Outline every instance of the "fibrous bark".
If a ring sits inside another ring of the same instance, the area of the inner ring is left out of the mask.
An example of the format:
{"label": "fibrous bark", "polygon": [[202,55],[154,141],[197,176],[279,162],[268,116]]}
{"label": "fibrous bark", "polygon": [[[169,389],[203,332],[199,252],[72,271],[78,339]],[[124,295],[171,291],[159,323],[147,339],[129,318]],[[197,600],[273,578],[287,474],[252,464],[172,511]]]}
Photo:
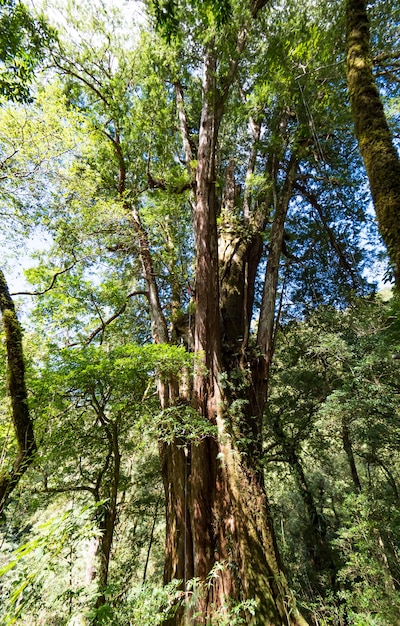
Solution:
{"label": "fibrous bark", "polygon": [[[184,581],[184,606],[170,621],[171,626],[211,624],[216,615],[227,614],[230,604],[252,599],[257,603],[255,618],[246,615],[246,623],[273,625],[305,623],[293,605],[278,555],[260,464],[263,410],[265,403],[275,306],[265,306],[261,351],[253,358],[247,350],[242,355],[243,338],[249,331],[254,290],[245,280],[254,281],[262,249],[257,231],[228,234],[223,225],[218,236],[214,162],[217,131],[222,112],[215,88],[216,63],[215,52],[210,44],[206,56],[203,86],[203,103],[196,174],[196,197],[193,216],[196,247],[196,283],[195,350],[197,358],[194,376],[192,404],[206,421],[216,427],[216,437],[206,437],[196,444],[189,444],[182,441],[161,445],[161,459],[167,502],[167,539],[165,581],[175,577]],[[287,167],[286,181],[278,198],[271,235],[271,261],[266,271],[267,281],[265,300],[275,302],[283,227],[298,163],[294,158]],[[240,392],[228,383],[239,370],[246,383]],[[194,599],[185,585],[191,578],[200,581]],[[233,400],[242,401],[242,413],[235,417],[230,410]],[[233,201],[228,188],[225,202]],[[238,326],[232,327],[233,316]]]}

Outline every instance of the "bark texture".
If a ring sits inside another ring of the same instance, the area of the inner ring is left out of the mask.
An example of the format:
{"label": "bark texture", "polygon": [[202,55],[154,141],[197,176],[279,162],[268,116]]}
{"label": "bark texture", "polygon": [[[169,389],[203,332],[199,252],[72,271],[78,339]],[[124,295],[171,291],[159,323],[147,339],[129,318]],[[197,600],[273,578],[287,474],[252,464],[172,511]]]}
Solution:
{"label": "bark texture", "polygon": [[368,177],[373,200],[380,230],[387,247],[390,259],[394,269],[396,284],[399,288],[400,280],[400,160],[393,142],[372,70],[372,60],[370,46],[370,30],[365,0],[346,0],[347,70],[348,88],[355,128],[355,132]]}
{"label": "bark texture", "polygon": [[16,314],[15,308],[3,273],[0,269],[0,309],[2,314],[7,354],[7,391],[11,401],[13,426],[18,447],[18,452],[11,471],[2,472],[0,476],[0,513],[2,512],[10,495],[18,484],[21,477],[32,462],[36,448],[32,421],[29,413],[28,398],[25,380],[25,368],[22,341],[22,330]]}
{"label": "bark texture", "polygon": [[[250,190],[245,190],[242,211],[235,207],[235,162],[232,158],[226,170],[224,191],[221,200],[216,184],[216,158],[219,130],[226,102],[246,43],[247,29],[243,24],[238,30],[230,61],[221,67],[215,42],[210,35],[203,50],[202,104],[196,155],[189,139],[183,90],[175,83],[178,118],[187,170],[193,177],[192,215],[196,258],[192,348],[196,356],[192,388],[189,395],[173,380],[159,381],[159,394],[162,408],[189,402],[204,422],[215,428],[215,434],[192,443],[182,438],[169,443],[160,442],[159,447],[166,502],[166,555],[164,575],[166,583],[175,578],[182,581],[181,596],[182,602],[175,615],[167,622],[168,626],[205,626],[228,618],[229,608],[247,600],[256,600],[255,616],[248,611],[242,611],[243,623],[267,626],[305,626],[305,622],[296,609],[280,563],[263,478],[262,461],[262,430],[270,363],[272,358],[276,294],[285,220],[297,170],[296,156],[287,161],[272,157],[265,173],[267,179],[271,178],[271,191],[262,202],[252,203]],[[261,316],[259,338],[252,338],[256,345],[250,348],[250,327],[254,303],[256,277],[264,249],[262,233],[272,214],[272,225]],[[144,240],[137,212],[134,224],[149,294],[157,291],[148,242]],[[156,297],[149,297],[153,327],[153,340],[158,343],[171,341],[166,328],[163,311]],[[260,126],[252,121],[253,147],[250,151],[247,172],[250,179],[255,167]],[[250,10],[253,20],[266,1],[250,3]]]}
{"label": "bark texture", "polygon": [[[215,190],[214,156],[219,123],[222,114],[215,87],[216,63],[215,53],[211,45],[206,54],[203,84],[203,103],[196,174],[196,195],[193,215],[196,249],[196,309],[194,327],[194,348],[197,358],[194,375],[192,404],[206,421],[216,427],[217,436],[205,438],[195,445],[185,445],[183,441],[160,446],[162,467],[167,504],[167,530],[165,582],[174,577],[183,580],[184,605],[170,621],[171,626],[212,624],[217,615],[226,615],[231,604],[251,599],[257,602],[256,615],[244,614],[245,624],[300,625],[305,623],[294,607],[279,559],[261,468],[262,426],[271,356],[279,262],[282,246],[284,223],[296,173],[297,161],[294,157],[287,166],[285,182],[276,197],[262,318],[262,334],[258,342],[260,353],[250,351],[247,343],[254,297],[254,283],[262,251],[259,228],[265,225],[266,215],[243,228],[236,229],[233,220],[232,172],[227,173],[225,196],[226,222],[217,229],[218,207]],[[200,582],[194,592],[185,586],[191,578]],[[232,408],[235,403],[241,408],[237,413]]]}

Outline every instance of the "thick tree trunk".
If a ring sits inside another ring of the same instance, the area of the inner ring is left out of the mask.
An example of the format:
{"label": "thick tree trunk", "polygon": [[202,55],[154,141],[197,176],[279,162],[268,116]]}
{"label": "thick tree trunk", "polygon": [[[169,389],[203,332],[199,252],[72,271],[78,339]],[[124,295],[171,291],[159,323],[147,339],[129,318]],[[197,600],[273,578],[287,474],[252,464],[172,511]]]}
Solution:
{"label": "thick tree trunk", "polygon": [[214,617],[228,613],[230,606],[249,599],[256,601],[255,617],[245,613],[245,623],[259,625],[305,624],[294,608],[278,558],[267,500],[258,473],[241,462],[239,452],[233,448],[226,433],[217,440],[209,437],[193,447],[187,458],[183,449],[172,445],[162,454],[163,472],[167,496],[167,554],[165,574],[166,583],[175,577],[186,582],[197,579],[197,588],[185,587],[183,607],[168,623],[172,626],[185,624],[198,625],[211,624]]}
{"label": "thick tree trunk", "polygon": [[0,269],[0,309],[2,314],[7,354],[7,389],[11,402],[13,424],[18,447],[18,452],[11,471],[0,474],[0,515],[3,510],[8,498],[31,463],[36,450],[36,446],[32,421],[29,414],[27,390],[25,380],[25,368],[22,343],[22,332],[3,272]]}
{"label": "thick tree trunk", "polygon": [[[196,444],[185,446],[185,442],[175,442],[171,445],[161,444],[161,459],[167,503],[167,554],[165,574],[166,582],[175,576],[187,583],[191,578],[197,581],[194,592],[187,586],[183,591],[183,607],[168,623],[174,626],[211,624],[218,616],[227,615],[230,605],[253,599],[257,604],[254,617],[244,611],[244,623],[276,626],[306,624],[294,607],[279,561],[260,464],[262,416],[265,399],[266,383],[260,372],[265,373],[265,359],[256,357],[253,369],[233,357],[231,344],[223,345],[223,337],[229,336],[229,290],[220,293],[220,282],[235,281],[240,294],[238,307],[244,310],[244,264],[254,246],[244,247],[238,242],[241,259],[236,256],[237,264],[231,263],[223,278],[220,274],[214,163],[216,139],[221,113],[215,88],[216,58],[211,44],[206,55],[203,85],[203,102],[196,175],[196,200],[194,212],[194,226],[196,250],[196,305],[194,343],[196,358],[193,387],[193,405],[204,419],[216,427],[216,437],[206,437]],[[244,377],[252,376],[258,388],[254,395],[250,381],[242,390],[243,412],[236,422],[231,410],[232,394],[223,381],[239,366]],[[287,186],[282,203],[284,210],[276,215],[284,220],[290,196]],[[268,289],[268,295],[275,300],[277,279]],[[274,257],[273,273],[277,277],[279,256]],[[295,162],[290,165],[290,188],[295,171]],[[279,223],[275,230],[281,231],[284,225]],[[233,245],[232,257],[238,252]],[[226,316],[221,315],[221,302]],[[251,402],[247,395],[255,396]]]}
{"label": "thick tree trunk", "polygon": [[[166,500],[166,556],[164,578],[166,583],[174,578],[182,580],[182,603],[176,614],[167,622],[168,626],[212,624],[229,613],[230,606],[252,599],[256,604],[254,617],[249,611],[243,611],[243,623],[267,626],[306,625],[294,605],[280,565],[264,484],[261,460],[262,446],[262,425],[272,347],[274,310],[284,223],[298,163],[294,157],[288,166],[287,177],[275,213],[264,303],[260,350],[250,351],[248,343],[254,296],[254,285],[263,248],[261,233],[267,220],[265,213],[251,217],[250,196],[246,196],[244,221],[249,233],[227,233],[222,223],[218,234],[217,217],[220,212],[216,195],[215,154],[223,107],[236,74],[238,62],[246,40],[246,28],[239,32],[236,50],[227,72],[219,77],[217,56],[212,39],[205,44],[201,118],[199,132],[197,159],[193,161],[180,85],[176,85],[178,115],[189,173],[195,167],[195,197],[193,203],[193,223],[196,255],[194,341],[195,363],[191,404],[205,421],[215,427],[215,437],[207,436],[194,444],[180,439],[170,443],[160,442],[160,456]],[[163,314],[156,298],[149,299],[153,324],[153,337],[156,342],[168,341]],[[149,291],[155,286],[149,255],[149,246],[143,239],[143,233],[135,214],[136,231],[139,238],[143,268]],[[176,383],[165,381],[158,386],[162,407],[166,407],[177,398]],[[265,1],[252,3],[252,15],[256,16]],[[234,194],[227,180],[228,204],[234,203]],[[250,173],[254,168],[256,154],[254,150],[249,159]],[[235,417],[232,407],[237,399],[242,408]],[[243,381],[240,390],[233,384],[237,373]],[[255,128],[255,142],[260,131]]]}
{"label": "thick tree trunk", "polygon": [[[257,624],[299,624],[294,614],[290,619],[291,610],[286,585],[278,559],[265,492],[257,472],[247,467],[240,459],[240,454],[233,447],[229,438],[221,433],[219,441],[206,441],[192,452],[196,462],[192,464],[192,482],[198,487],[192,491],[193,529],[195,560],[194,575],[205,581],[210,572],[216,571],[210,585],[204,586],[204,596],[199,598],[196,608],[201,616],[193,623],[208,624],[217,612],[227,612],[231,601],[236,603],[246,599],[254,599],[257,604],[254,621],[248,614],[246,622]],[[203,470],[207,462],[207,471]]]}
{"label": "thick tree trunk", "polygon": [[189,483],[191,466],[190,451],[183,442],[170,443],[160,442],[159,446],[161,466],[166,500],[166,519],[167,523],[166,536],[166,547],[164,573],[164,580],[166,584],[173,579],[182,580],[185,586],[187,581],[194,577],[193,558],[193,545],[190,521],[189,499],[190,487]]}
{"label": "thick tree trunk", "polygon": [[393,142],[377,87],[373,77],[369,25],[365,0],[346,0],[347,54],[347,81],[357,140],[367,173],[380,230],[387,247],[391,262],[394,269],[397,287],[400,285],[400,160]]}

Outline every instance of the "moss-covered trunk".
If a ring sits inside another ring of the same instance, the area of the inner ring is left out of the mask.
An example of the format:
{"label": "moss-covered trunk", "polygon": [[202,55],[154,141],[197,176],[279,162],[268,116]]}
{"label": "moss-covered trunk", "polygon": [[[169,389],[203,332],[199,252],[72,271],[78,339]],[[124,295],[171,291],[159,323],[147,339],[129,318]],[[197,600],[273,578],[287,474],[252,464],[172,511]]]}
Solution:
{"label": "moss-covered trunk", "polygon": [[36,449],[32,420],[29,413],[28,398],[25,380],[25,368],[22,341],[22,330],[16,314],[15,308],[3,273],[0,269],[0,309],[2,314],[7,354],[7,391],[11,400],[12,418],[18,451],[11,470],[0,475],[0,514],[4,508],[8,498],[31,463]]}
{"label": "moss-covered trunk", "polygon": [[387,247],[395,275],[397,288],[400,284],[400,159],[393,142],[377,87],[373,76],[370,43],[370,32],[365,0],[346,0],[347,81],[355,129],[361,154],[365,164],[380,230]]}

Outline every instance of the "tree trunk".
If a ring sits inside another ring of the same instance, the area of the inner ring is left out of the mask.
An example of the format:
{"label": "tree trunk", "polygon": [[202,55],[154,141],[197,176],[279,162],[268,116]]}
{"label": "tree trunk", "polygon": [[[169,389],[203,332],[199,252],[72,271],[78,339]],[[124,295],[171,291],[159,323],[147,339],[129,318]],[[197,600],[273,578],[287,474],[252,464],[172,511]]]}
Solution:
{"label": "tree trunk", "polygon": [[98,546],[96,557],[98,561],[98,566],[94,573],[94,577],[97,583],[98,594],[94,608],[98,609],[106,603],[105,591],[108,581],[108,575],[111,555],[111,551],[114,534],[116,518],[116,509],[113,503],[105,503],[101,521],[99,525],[99,530],[101,534]]}
{"label": "tree trunk", "polygon": [[327,580],[317,580],[313,581],[318,591],[323,593],[335,586],[335,579],[337,571],[337,567],[331,547],[327,538],[327,528],[326,523],[322,515],[318,512],[313,495],[309,488],[295,445],[287,436],[282,426],[280,418],[277,414],[270,421],[275,438],[281,447],[284,457],[287,461],[296,480],[303,503],[307,513],[308,521],[308,529],[304,534],[305,545],[308,553],[314,574],[327,574],[329,582],[329,589],[327,589]]}
{"label": "tree trunk", "polygon": [[2,314],[7,354],[7,392],[11,399],[12,417],[18,448],[18,452],[11,471],[0,474],[0,514],[1,514],[11,493],[18,484],[21,477],[32,462],[36,449],[33,426],[29,413],[28,398],[25,380],[25,368],[22,343],[22,330],[16,314],[14,305],[3,273],[0,269],[0,309]]}
{"label": "tree trunk", "polygon": [[305,624],[294,608],[279,561],[264,487],[258,471],[247,466],[240,458],[240,453],[231,446],[229,435],[221,430],[218,440],[209,437],[191,448],[191,453],[186,462],[184,449],[172,445],[162,456],[164,481],[167,494],[167,545],[165,582],[175,578],[188,582],[192,579],[198,579],[197,587],[184,586],[184,604],[174,617],[166,623],[172,626],[187,624],[211,624],[214,617],[227,613],[231,605],[250,598],[257,603],[254,619],[246,612],[246,624],[285,625]]}
{"label": "tree trunk", "polygon": [[[102,410],[98,415],[106,434],[109,444],[109,452],[105,467],[107,469],[109,459],[112,464],[110,476],[106,475],[104,471],[99,475],[98,482],[98,491],[96,495],[96,500],[99,501],[100,492],[101,487],[106,487],[105,492],[107,498],[100,510],[101,517],[99,525],[100,537],[96,554],[98,566],[94,573],[94,577],[97,582],[98,594],[95,605],[97,609],[104,605],[106,601],[105,592],[108,582],[108,577],[112,546],[117,518],[117,511],[118,489],[120,477],[120,466],[121,458],[119,449],[118,432],[118,426],[117,422],[109,423],[105,421],[105,416]],[[97,617],[94,622],[97,623]]]}
{"label": "tree trunk", "polygon": [[361,484],[355,461],[355,459],[351,442],[349,428],[347,422],[346,417],[342,417],[342,436],[343,448],[346,454],[348,461],[350,469],[355,492],[358,494],[362,492]]}
{"label": "tree trunk", "polygon": [[142,583],[145,584],[147,575],[148,566],[150,561],[150,557],[153,545],[158,515],[159,506],[161,501],[161,494],[156,502],[150,534],[148,547],[147,551],[145,564],[143,572]]}
{"label": "tree trunk", "polygon": [[[224,237],[218,243],[214,161],[216,141],[222,110],[215,85],[216,58],[212,43],[206,53],[203,83],[203,103],[196,174],[196,200],[193,214],[196,252],[196,307],[194,333],[194,346],[196,355],[192,403],[204,420],[216,427],[216,437],[206,437],[196,444],[189,445],[182,442],[160,445],[161,460],[167,503],[166,582],[175,577],[184,581],[183,606],[168,623],[172,626],[210,624],[219,616],[228,615],[230,605],[253,599],[257,605],[254,618],[249,611],[243,611],[244,623],[280,626],[306,624],[293,605],[278,556],[264,485],[260,460],[262,419],[265,402],[267,358],[258,356],[240,360],[231,341],[223,342],[229,334],[240,343],[247,328],[228,329],[230,317],[227,282],[236,283],[240,299],[231,306],[247,308],[243,278],[245,266],[238,257],[248,258],[252,245],[259,246],[258,238],[249,238],[252,244],[233,246],[231,258],[236,260],[222,276],[219,271],[219,253]],[[275,301],[278,270],[281,247],[279,243],[296,167],[294,161],[289,167],[288,180],[280,208],[276,213],[274,246],[279,252],[274,255],[267,295]],[[241,393],[228,381],[239,369],[244,382]],[[236,416],[231,409],[235,399],[242,402],[240,414]],[[191,577],[197,582],[194,590],[186,584]]]}
{"label": "tree trunk", "polygon": [[370,32],[365,0],[347,0],[346,5],[347,57],[347,76],[348,88],[355,128],[355,132],[368,177],[379,226],[381,233],[386,244],[395,275],[397,288],[400,284],[400,159],[393,142],[377,87],[373,76],[370,43]]}

